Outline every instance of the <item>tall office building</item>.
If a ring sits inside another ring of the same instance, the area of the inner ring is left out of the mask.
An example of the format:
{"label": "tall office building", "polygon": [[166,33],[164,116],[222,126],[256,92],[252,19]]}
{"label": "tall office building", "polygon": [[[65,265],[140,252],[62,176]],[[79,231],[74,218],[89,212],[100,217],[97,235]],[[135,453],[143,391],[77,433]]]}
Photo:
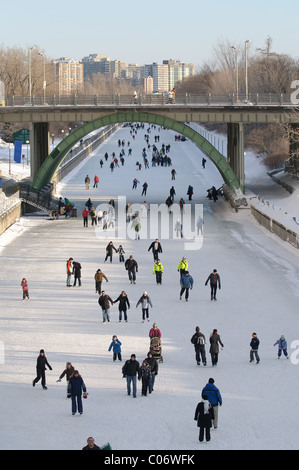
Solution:
{"label": "tall office building", "polygon": [[75,94],[84,91],[83,66],[84,65],[73,59],[63,57],[59,59],[52,61],[55,66],[55,81],[56,93],[60,95],[64,95]]}

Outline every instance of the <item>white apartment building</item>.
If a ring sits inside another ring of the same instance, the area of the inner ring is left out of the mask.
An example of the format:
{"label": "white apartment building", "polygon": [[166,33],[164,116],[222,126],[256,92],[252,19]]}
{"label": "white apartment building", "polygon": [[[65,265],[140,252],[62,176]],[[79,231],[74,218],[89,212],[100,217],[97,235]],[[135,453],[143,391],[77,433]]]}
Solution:
{"label": "white apartment building", "polygon": [[60,95],[64,95],[75,94],[84,91],[83,66],[84,65],[73,59],[63,57],[59,59],[52,61],[55,66],[55,83],[56,93]]}

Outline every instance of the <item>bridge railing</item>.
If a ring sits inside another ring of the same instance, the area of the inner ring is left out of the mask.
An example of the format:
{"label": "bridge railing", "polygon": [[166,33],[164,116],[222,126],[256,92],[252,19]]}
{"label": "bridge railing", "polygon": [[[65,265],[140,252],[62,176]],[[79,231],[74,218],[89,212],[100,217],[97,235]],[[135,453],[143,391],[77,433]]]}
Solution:
{"label": "bridge railing", "polygon": [[251,93],[247,96],[244,94],[229,93],[224,95],[212,94],[194,94],[190,93],[182,94],[177,94],[174,99],[168,93],[151,93],[153,94],[124,95],[120,94],[112,95],[58,95],[23,97],[13,96],[5,99],[6,107],[33,106],[79,106],[88,106],[92,107],[105,106],[114,106],[131,105],[135,107],[153,105],[171,105],[176,106],[180,105],[211,106],[259,106],[263,105],[274,106],[288,106],[292,105],[291,94],[265,94]]}

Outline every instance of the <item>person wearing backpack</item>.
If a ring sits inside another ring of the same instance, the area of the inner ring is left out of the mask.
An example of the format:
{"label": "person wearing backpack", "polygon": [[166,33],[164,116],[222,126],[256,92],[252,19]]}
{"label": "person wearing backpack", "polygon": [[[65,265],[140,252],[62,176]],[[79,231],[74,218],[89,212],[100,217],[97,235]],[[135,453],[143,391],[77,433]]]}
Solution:
{"label": "person wearing backpack", "polygon": [[202,361],[203,365],[206,366],[207,364],[206,358],[205,345],[206,341],[205,340],[205,336],[200,331],[200,329],[197,325],[195,331],[191,339],[191,343],[194,345],[196,362],[197,362],[197,365],[200,365],[202,359]]}

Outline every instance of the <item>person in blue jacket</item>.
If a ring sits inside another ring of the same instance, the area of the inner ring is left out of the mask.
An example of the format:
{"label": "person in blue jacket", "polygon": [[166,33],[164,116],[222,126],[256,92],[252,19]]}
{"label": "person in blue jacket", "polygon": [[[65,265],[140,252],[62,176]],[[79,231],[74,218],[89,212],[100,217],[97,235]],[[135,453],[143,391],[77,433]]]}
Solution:
{"label": "person in blue jacket", "polygon": [[193,284],[194,282],[192,277],[189,273],[189,271],[184,271],[186,272],[182,274],[180,281],[181,288],[180,295],[180,301],[184,292],[185,292],[185,300],[188,301],[189,295],[189,289],[191,289],[193,288]]}
{"label": "person in blue jacket", "polygon": [[110,345],[108,351],[112,351],[110,350],[113,349],[113,361],[117,360],[115,359],[118,358],[120,362],[121,360],[122,362],[121,350],[121,346],[122,344],[118,339],[116,335],[113,335],[111,344]]}
{"label": "person in blue jacket", "polygon": [[208,382],[202,391],[202,397],[207,396],[209,402],[213,408],[214,414],[213,421],[213,425],[215,429],[218,427],[218,405],[222,407],[222,399],[221,394],[219,390],[214,384],[214,379],[210,378]]}
{"label": "person in blue jacket", "polygon": [[288,359],[287,345],[287,341],[285,339],[284,335],[280,335],[282,336],[274,343],[274,346],[278,345],[278,360],[281,356],[282,352],[283,352],[285,357]]}
{"label": "person in blue jacket", "polygon": [[68,385],[68,389],[67,398],[71,398],[72,402],[72,413],[74,416],[77,411],[81,414],[83,413],[82,394],[82,390],[83,392],[83,397],[87,399],[87,390],[84,382],[83,379],[79,373],[78,370],[75,370],[73,375],[70,379]]}

